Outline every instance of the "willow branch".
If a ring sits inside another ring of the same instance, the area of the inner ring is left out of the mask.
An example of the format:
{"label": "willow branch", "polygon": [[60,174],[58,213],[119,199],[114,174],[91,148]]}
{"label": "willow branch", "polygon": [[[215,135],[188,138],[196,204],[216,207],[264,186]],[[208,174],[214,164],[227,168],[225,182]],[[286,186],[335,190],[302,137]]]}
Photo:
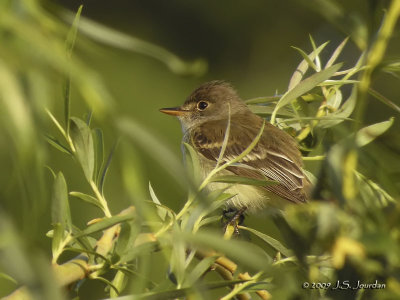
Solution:
{"label": "willow branch", "polygon": [[[99,269],[92,266],[88,264],[88,256],[82,253],[71,260],[61,265],[53,264],[52,269],[57,282],[60,287],[63,287],[88,277]],[[111,251],[120,231],[120,225],[118,224],[105,230],[102,236],[96,244],[96,252],[102,256],[106,256]],[[29,290],[26,286],[22,286],[3,299],[8,300],[31,300],[33,298]],[[133,214],[135,212],[135,208],[131,206],[121,212],[119,215]],[[137,239],[138,243],[134,244],[136,246],[147,239]]]}

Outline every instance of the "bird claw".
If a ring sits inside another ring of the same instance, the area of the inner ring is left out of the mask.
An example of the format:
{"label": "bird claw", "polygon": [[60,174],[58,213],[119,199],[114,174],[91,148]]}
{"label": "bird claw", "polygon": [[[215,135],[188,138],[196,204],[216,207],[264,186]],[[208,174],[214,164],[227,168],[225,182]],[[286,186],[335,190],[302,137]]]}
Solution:
{"label": "bird claw", "polygon": [[[244,219],[244,215],[243,214],[247,208],[245,207],[238,210],[232,209],[232,208],[223,211],[223,215],[225,219],[229,219],[228,220],[225,224],[223,232],[224,232],[224,238],[228,239],[233,235],[237,236],[240,234],[238,226],[243,223]],[[232,217],[230,216],[233,212],[234,214]]]}

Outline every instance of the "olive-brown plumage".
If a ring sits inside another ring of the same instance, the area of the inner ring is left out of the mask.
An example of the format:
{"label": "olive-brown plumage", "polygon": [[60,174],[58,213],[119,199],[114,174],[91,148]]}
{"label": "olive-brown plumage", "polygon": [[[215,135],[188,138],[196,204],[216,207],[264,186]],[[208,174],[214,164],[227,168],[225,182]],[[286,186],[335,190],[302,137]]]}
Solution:
{"label": "olive-brown plumage", "polygon": [[[265,120],[251,112],[229,84],[221,81],[212,81],[201,86],[190,95],[182,106],[174,108],[162,109],[162,112],[177,116],[181,122],[185,141],[191,144],[199,154],[202,163],[204,175],[214,167],[220,154],[230,114],[231,123],[228,141],[223,160],[228,161],[242,153],[252,142],[260,131]],[[243,158],[239,165],[231,166],[226,169],[225,173],[257,179],[267,179],[275,181],[279,184],[262,187],[250,186],[237,188],[230,192],[237,193],[234,199],[230,200],[228,205],[238,208],[245,208],[255,211],[268,205],[277,206],[284,205],[285,200],[296,204],[307,201],[307,190],[310,183],[303,173],[301,156],[294,138],[282,130],[266,122],[261,138],[249,154]],[[217,187],[222,187],[220,183]]]}

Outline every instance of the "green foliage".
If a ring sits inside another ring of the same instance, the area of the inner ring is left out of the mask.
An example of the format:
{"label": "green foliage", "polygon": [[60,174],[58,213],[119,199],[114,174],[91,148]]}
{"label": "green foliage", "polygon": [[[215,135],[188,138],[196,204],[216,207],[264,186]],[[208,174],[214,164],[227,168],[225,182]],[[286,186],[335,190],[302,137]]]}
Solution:
{"label": "green foliage", "polygon": [[[97,280],[106,286],[104,297],[119,299],[231,299],[268,298],[283,299],[395,299],[400,297],[400,221],[399,191],[389,181],[399,182],[399,173],[380,177],[370,170],[371,161],[380,156],[380,148],[373,148],[397,120],[392,116],[373,124],[364,124],[364,112],[367,93],[371,94],[398,114],[398,105],[371,89],[371,77],[377,72],[400,11],[399,1],[393,1],[382,23],[377,39],[368,48],[362,32],[352,37],[363,52],[353,67],[341,71],[342,63],[335,63],[345,49],[348,37],[332,52],[324,64],[321,56],[328,44],[317,45],[311,37],[311,54],[294,46],[303,58],[289,81],[288,89],[282,96],[262,97],[245,101],[249,107],[295,137],[299,143],[305,159],[315,178],[312,200],[308,204],[288,206],[283,213],[272,217],[281,233],[277,237],[265,228],[261,230],[247,226],[239,226],[240,237],[221,234],[221,208],[232,196],[224,190],[208,191],[207,186],[213,182],[253,185],[268,185],[276,182],[220,175],[220,171],[242,160],[258,142],[264,127],[247,149],[227,163],[221,163],[230,132],[230,122],[216,167],[203,178],[199,173],[199,159],[191,146],[184,143],[186,170],[171,150],[137,121],[119,115],[113,108],[115,104],[105,86],[73,52],[78,32],[112,46],[147,54],[164,62],[172,71],[182,74],[198,73],[204,70],[204,62],[186,64],[174,55],[159,47],[125,35],[80,17],[82,6],[77,12],[70,29],[46,12],[34,1],[22,1],[21,8],[29,18],[21,17],[8,2],[1,3],[0,13],[0,41],[5,40],[4,31],[18,42],[16,54],[7,48],[0,48],[0,100],[5,112],[2,120],[21,166],[16,175],[27,185],[28,199],[41,198],[42,189],[51,190],[51,229],[52,271],[46,258],[27,252],[28,242],[20,238],[9,216],[0,209],[0,278],[23,285],[10,298],[64,299],[59,286],[74,285],[70,297],[75,297],[88,280]],[[150,183],[144,182],[136,147],[143,149],[170,177],[187,190],[186,202],[178,212],[162,202]],[[81,176],[86,188],[81,191],[72,191],[65,170],[55,172],[48,166],[53,178],[47,187],[42,171],[46,166],[41,155],[47,148],[39,136],[71,163],[75,176]],[[121,193],[105,195],[106,176],[114,155],[121,153]],[[92,204],[100,214],[86,225],[78,225],[70,208],[71,197],[83,200],[76,205]],[[92,108],[94,118],[111,120],[101,125],[111,127],[124,141],[114,144],[106,157],[107,142],[101,129],[91,127]],[[71,86],[85,99],[90,113],[86,121],[71,114]],[[362,283],[380,283],[385,289],[333,289],[335,283],[357,285],[357,279]],[[341,8],[332,1],[324,1],[315,8],[331,8],[325,15],[337,22],[342,16]],[[64,106],[64,121],[52,112],[58,106],[49,101],[63,86]],[[131,205],[119,213],[113,213],[109,206],[112,200],[125,197]],[[31,43],[42,56],[36,57],[24,48]],[[398,61],[380,69],[398,72]],[[61,83],[55,87],[47,83],[55,75]],[[44,128],[35,125],[36,118],[46,124]],[[31,104],[29,90],[35,90]],[[26,176],[33,172],[38,176]],[[24,67],[18,62],[21,57]]]}

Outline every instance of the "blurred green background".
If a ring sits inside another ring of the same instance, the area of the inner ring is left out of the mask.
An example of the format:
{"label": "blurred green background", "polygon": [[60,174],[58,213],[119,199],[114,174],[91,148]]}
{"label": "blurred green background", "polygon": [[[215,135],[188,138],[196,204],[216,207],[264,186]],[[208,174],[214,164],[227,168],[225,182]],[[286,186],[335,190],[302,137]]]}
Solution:
{"label": "blurred green background", "polygon": [[[195,87],[208,80],[221,79],[229,81],[236,87],[243,99],[278,94],[286,90],[291,75],[302,58],[291,46],[300,47],[308,52],[312,50],[309,40],[310,34],[318,44],[329,41],[326,53],[331,53],[346,36],[352,34],[353,39],[347,46],[340,60],[345,62],[344,68],[352,66],[360,54],[360,47],[366,46],[359,39],[371,40],[384,13],[382,9],[389,1],[344,0],[332,2],[336,6],[330,7],[331,1],[280,1],[276,0],[232,1],[151,1],[101,1],[97,0],[81,1],[66,0],[62,1],[45,1],[40,4],[46,13],[66,24],[66,9],[74,13],[83,4],[82,16],[132,36],[165,48],[188,62],[198,62],[198,73],[181,75],[174,73],[161,61],[137,52],[114,47],[78,33],[74,54],[87,68],[95,71],[114,101],[111,107],[114,116],[124,116],[136,120],[157,137],[180,158],[181,152],[181,134],[179,121],[159,113],[158,108],[180,105]],[[83,175],[77,172],[79,165],[42,141],[43,134],[49,132],[57,136],[55,128],[40,112],[32,120],[34,141],[27,153],[20,153],[7,126],[7,118],[2,117],[0,136],[0,188],[1,208],[11,217],[21,236],[32,249],[40,249],[50,255],[50,240],[44,236],[50,228],[50,198],[52,175],[41,165],[47,165],[56,171],[61,170],[65,176],[70,190],[89,191]],[[176,210],[184,203],[187,191],[178,185],[159,164],[140,147],[136,147],[138,171],[144,179],[138,184],[146,191],[149,180],[161,202]],[[118,145],[106,180],[105,191],[112,212],[117,212],[130,204],[123,190],[120,176],[122,160]],[[48,107],[58,119],[63,119],[62,81],[58,73],[47,66],[55,77],[42,78],[53,93],[47,96]],[[12,49],[20,46],[7,41],[7,31],[0,28],[2,37],[0,48],[0,60],[13,60],[21,71],[25,66],[33,72],[43,67],[36,66],[34,61],[23,59],[18,62],[18,55],[25,53],[18,50],[13,58],[8,56]],[[388,75],[379,75],[374,81],[374,88],[396,102],[400,94],[398,79]],[[72,199],[71,206],[74,223],[79,227],[98,215],[98,211],[90,206]],[[365,120],[366,125],[385,120],[394,113],[376,100],[369,100]],[[93,126],[104,129],[107,152],[119,139],[119,133],[114,130],[112,118],[102,118],[94,113]],[[72,85],[71,114],[82,118],[90,110],[81,93]],[[397,120],[390,132],[380,141],[384,147],[400,148],[400,140],[391,138],[400,128]],[[400,51],[400,36],[397,30],[387,51],[386,60],[398,58]],[[29,1],[0,1],[1,5],[11,5],[15,14],[22,14]],[[0,297],[13,290],[15,286],[0,278]],[[399,168],[394,169],[388,161],[379,165],[371,164],[371,168],[389,170],[399,175]],[[307,167],[317,171],[318,163],[308,163]],[[394,181],[392,192],[396,193],[399,183]],[[20,168],[24,170],[25,177],[19,177]],[[328,9],[340,7],[339,11]],[[21,157],[26,159],[28,163],[21,161]],[[25,183],[29,176],[31,183]],[[25,88],[31,88],[28,83]]]}

